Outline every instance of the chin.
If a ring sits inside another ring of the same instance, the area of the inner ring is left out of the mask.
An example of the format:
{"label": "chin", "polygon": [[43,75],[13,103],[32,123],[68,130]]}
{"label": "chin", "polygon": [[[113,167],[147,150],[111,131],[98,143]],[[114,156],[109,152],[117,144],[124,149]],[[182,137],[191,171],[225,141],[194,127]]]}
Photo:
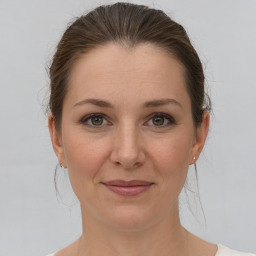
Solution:
{"label": "chin", "polygon": [[[119,209],[112,210],[108,215],[109,217],[107,221],[105,217],[105,223],[106,221],[112,228],[124,231],[136,231],[145,229],[150,226],[155,222],[156,222],[156,213],[154,214],[153,215],[151,210],[151,214],[149,214],[150,212],[145,209],[143,210],[133,206],[125,206],[121,207],[121,206],[117,208]],[[106,217],[107,215],[104,216]]]}

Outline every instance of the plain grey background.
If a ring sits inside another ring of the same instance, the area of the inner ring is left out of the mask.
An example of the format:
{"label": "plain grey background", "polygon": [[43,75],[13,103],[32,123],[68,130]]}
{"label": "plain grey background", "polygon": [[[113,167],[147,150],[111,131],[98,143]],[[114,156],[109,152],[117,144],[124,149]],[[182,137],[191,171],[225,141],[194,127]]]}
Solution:
{"label": "plain grey background", "polygon": [[[56,45],[67,25],[72,19],[100,4],[114,3],[113,1],[73,0],[46,0],[42,1],[28,0],[0,0],[0,164],[0,256],[41,256],[60,249],[79,237],[81,233],[81,222],[79,205],[70,188],[67,171],[59,169],[59,188],[62,199],[56,196],[53,180],[57,159],[52,150],[47,128],[47,122],[42,105],[47,94],[48,78],[45,68],[49,64]],[[256,114],[256,0],[195,0],[191,1],[181,0],[161,0],[157,1],[141,0],[136,2],[162,9],[185,27],[204,65],[207,84],[213,103],[214,114],[211,123],[211,129],[204,152],[198,161],[199,185],[202,205],[206,219],[205,224],[198,198],[189,195],[189,203],[181,195],[181,215],[184,226],[192,232],[211,242],[220,243],[239,250],[256,252]],[[191,187],[196,191],[192,167],[189,172]],[[188,210],[191,205],[192,213]]]}

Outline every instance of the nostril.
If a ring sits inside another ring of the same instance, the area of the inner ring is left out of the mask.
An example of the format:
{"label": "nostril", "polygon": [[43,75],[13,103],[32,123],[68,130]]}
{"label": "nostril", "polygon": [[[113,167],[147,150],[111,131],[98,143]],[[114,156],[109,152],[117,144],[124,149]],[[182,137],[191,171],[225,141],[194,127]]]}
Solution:
{"label": "nostril", "polygon": [[114,143],[110,157],[111,162],[117,166],[121,166],[126,169],[129,169],[136,168],[142,165],[145,160],[145,153],[142,146],[139,145],[138,140],[135,140],[134,136],[131,136],[133,137],[127,135],[123,140],[118,137],[119,140]]}

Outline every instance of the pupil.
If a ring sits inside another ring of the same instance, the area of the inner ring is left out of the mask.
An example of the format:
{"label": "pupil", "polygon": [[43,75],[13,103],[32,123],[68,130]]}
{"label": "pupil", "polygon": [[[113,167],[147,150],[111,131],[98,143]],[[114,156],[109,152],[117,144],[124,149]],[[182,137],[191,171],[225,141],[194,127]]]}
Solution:
{"label": "pupil", "polygon": [[164,118],[162,117],[154,117],[153,119],[153,123],[156,125],[163,125],[164,121]]}
{"label": "pupil", "polygon": [[101,117],[96,117],[92,118],[92,121],[93,125],[101,125],[103,120],[102,119]]}

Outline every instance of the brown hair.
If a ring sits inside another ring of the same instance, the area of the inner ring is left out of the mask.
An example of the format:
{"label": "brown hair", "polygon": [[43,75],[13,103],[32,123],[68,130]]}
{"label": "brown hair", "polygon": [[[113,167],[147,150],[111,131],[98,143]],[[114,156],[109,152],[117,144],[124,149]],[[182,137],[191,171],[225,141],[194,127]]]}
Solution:
{"label": "brown hair", "polygon": [[62,109],[65,96],[68,90],[68,79],[72,66],[77,59],[83,54],[98,46],[103,45],[109,42],[115,42],[124,46],[133,47],[141,43],[151,43],[164,49],[170,53],[184,65],[187,90],[190,96],[193,120],[196,127],[202,122],[203,114],[204,110],[210,110],[210,101],[204,89],[204,75],[201,62],[187,35],[183,27],[174,21],[162,11],[150,8],[145,6],[128,3],[117,3],[110,5],[103,5],[80,17],[73,22],[67,29],[63,35],[59,43],[50,68],[50,84],[51,90],[49,103],[49,107],[55,121],[55,126],[58,131],[61,131],[60,127],[62,116]]}

